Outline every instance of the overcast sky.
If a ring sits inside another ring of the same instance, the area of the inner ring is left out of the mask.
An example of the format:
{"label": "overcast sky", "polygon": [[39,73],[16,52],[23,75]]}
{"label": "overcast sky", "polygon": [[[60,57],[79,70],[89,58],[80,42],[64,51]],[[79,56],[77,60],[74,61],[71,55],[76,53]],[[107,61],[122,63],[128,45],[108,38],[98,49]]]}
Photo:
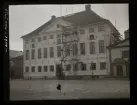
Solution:
{"label": "overcast sky", "polygon": [[[45,23],[49,20],[50,20],[52,15],[54,15],[57,17],[69,14],[74,13],[85,10],[85,4],[77,4],[73,5],[61,5],[63,6],[57,5],[10,5],[9,8],[9,27],[10,49],[13,50],[22,50],[23,52],[23,42],[21,38],[20,37],[24,35],[29,33]],[[122,35],[124,35],[124,31],[128,29],[129,27],[129,25],[128,4],[91,4],[91,9],[99,15],[104,18],[109,19],[115,26],[115,19],[116,21],[116,27]],[[59,7],[62,7],[62,11],[61,13],[61,8]]]}

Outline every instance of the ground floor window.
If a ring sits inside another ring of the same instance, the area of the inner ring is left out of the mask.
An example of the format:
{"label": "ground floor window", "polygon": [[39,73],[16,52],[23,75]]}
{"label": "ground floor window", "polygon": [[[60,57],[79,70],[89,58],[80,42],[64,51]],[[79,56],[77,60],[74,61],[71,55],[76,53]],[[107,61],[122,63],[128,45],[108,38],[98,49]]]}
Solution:
{"label": "ground floor window", "polygon": [[44,72],[47,72],[48,70],[48,66],[44,66]]}
{"label": "ground floor window", "polygon": [[33,65],[31,68],[31,72],[35,72],[35,67]]}
{"label": "ground floor window", "polygon": [[67,64],[69,65],[66,65],[66,71],[70,71],[71,69],[71,64]]}
{"label": "ground floor window", "polygon": [[105,70],[106,68],[106,62],[100,62],[100,70]]}
{"label": "ground floor window", "polygon": [[96,63],[91,63],[90,68],[92,70],[96,70]]}
{"label": "ground floor window", "polygon": [[28,72],[29,72],[29,67],[25,67],[25,71]]}
{"label": "ground floor window", "polygon": [[86,64],[82,63],[81,66],[81,70],[84,71],[86,70]]}
{"label": "ground floor window", "polygon": [[42,67],[40,66],[38,66],[38,72],[42,72]]}
{"label": "ground floor window", "polygon": [[50,71],[53,72],[54,70],[54,65],[50,65]]}
{"label": "ground floor window", "polygon": [[116,66],[117,76],[123,76],[123,65],[118,65]]}

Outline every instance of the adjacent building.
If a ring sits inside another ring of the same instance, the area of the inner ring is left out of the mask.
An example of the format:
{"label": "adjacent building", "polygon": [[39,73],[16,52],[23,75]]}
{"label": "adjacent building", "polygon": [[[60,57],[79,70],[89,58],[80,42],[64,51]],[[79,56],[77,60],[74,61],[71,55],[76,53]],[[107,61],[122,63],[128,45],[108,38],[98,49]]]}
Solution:
{"label": "adjacent building", "polygon": [[[23,54],[24,63],[23,70],[24,78],[32,77],[33,78],[44,78],[45,76],[50,78],[58,76],[57,75],[58,67],[61,63],[61,59],[62,53],[61,55],[62,41],[62,28],[58,25],[69,26],[76,25],[78,30],[78,34],[79,40],[77,43],[71,43],[73,47],[68,47],[69,50],[67,51],[68,55],[68,59],[73,58],[75,58],[76,55],[82,63],[83,64],[76,65],[76,61],[67,61],[66,65],[65,66],[65,76],[72,76],[76,75],[81,76],[89,76],[94,75],[99,76],[106,75],[110,74],[109,65],[109,59],[108,55],[109,55],[108,51],[106,47],[109,46],[110,42],[113,44],[117,41],[115,40],[121,40],[117,37],[120,33],[118,31],[109,20],[103,18],[98,15],[93,11],[91,9],[91,5],[85,5],[85,10],[80,12],[60,17],[52,16],[50,20],[32,32],[26,35],[22,36],[23,42],[23,50],[24,56]],[[112,33],[116,33],[116,36],[112,34]],[[70,38],[74,38],[72,35]]]}
{"label": "adjacent building", "polygon": [[130,61],[129,54],[130,50],[129,45],[129,29],[125,31],[125,39],[115,44],[113,44],[110,46],[108,48],[110,55],[110,63],[111,67],[110,71],[110,75],[114,77],[129,77],[130,69],[129,64],[130,66]]}

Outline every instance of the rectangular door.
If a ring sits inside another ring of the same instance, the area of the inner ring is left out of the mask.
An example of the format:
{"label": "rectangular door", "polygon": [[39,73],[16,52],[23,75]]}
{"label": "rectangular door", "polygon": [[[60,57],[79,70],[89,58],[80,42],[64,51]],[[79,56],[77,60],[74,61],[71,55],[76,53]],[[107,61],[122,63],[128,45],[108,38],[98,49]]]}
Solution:
{"label": "rectangular door", "polygon": [[117,76],[123,76],[123,66],[121,65],[117,65]]}

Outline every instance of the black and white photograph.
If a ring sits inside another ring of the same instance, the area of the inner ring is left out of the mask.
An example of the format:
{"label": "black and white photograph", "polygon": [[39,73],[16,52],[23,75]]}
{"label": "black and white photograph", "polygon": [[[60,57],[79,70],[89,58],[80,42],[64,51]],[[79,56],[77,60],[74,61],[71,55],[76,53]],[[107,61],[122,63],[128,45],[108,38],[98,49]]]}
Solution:
{"label": "black and white photograph", "polygon": [[9,5],[9,57],[10,63],[9,72],[10,100],[50,100],[89,99],[113,99],[130,98],[130,61],[129,54],[130,50],[129,45],[129,4],[55,4],[57,5],[49,4],[38,4],[36,5]]}

